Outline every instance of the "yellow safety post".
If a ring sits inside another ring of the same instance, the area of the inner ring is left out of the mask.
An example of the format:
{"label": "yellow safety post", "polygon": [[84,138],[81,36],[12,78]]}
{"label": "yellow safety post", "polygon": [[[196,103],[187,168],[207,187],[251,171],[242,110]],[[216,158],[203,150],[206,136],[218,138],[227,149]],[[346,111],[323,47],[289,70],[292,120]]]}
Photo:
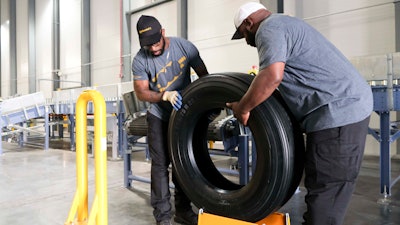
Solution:
{"label": "yellow safety post", "polygon": [[248,72],[248,74],[255,76],[258,74],[259,70],[257,66],[255,65],[254,64]]}
{"label": "yellow safety post", "polygon": [[[85,224],[107,225],[108,221],[107,178],[107,148],[106,125],[106,107],[104,98],[97,90],[86,90],[79,97],[76,104],[76,162],[77,166],[76,170],[77,180],[77,188],[73,202],[65,225],[81,225]],[[93,101],[94,109],[94,126],[95,160],[95,194],[90,213],[90,217],[88,217],[88,165],[87,142],[87,105],[89,101]],[[77,213],[77,219],[74,218]]]}
{"label": "yellow safety post", "polygon": [[68,117],[67,115],[63,115],[63,120],[64,124],[63,122],[63,128],[68,128],[68,122],[67,122],[69,118]]}
{"label": "yellow safety post", "polygon": [[209,148],[212,149],[213,149],[214,145],[214,141],[209,141]]}

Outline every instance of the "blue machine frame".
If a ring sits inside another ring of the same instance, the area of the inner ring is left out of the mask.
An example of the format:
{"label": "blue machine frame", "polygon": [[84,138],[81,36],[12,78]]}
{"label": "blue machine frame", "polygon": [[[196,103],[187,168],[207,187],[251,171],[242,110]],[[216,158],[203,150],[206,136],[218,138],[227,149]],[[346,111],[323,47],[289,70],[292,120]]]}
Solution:
{"label": "blue machine frame", "polygon": [[[379,85],[380,86],[371,86],[374,100],[374,111],[379,115],[380,119],[380,129],[375,129],[369,128],[369,132],[380,144],[380,192],[386,197],[391,195],[391,189],[396,182],[400,179],[400,175],[391,182],[391,162],[390,147],[391,143],[398,139],[400,136],[400,129],[397,128],[396,124],[393,124],[390,120],[390,111],[400,111],[400,85],[393,85],[392,87]],[[390,99],[393,99],[393,108],[391,103]]]}

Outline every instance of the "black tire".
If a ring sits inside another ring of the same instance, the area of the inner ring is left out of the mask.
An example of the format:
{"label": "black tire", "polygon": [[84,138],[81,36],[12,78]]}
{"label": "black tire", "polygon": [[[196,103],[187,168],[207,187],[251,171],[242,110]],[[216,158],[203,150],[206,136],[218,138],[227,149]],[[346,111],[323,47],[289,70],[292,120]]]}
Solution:
{"label": "black tire", "polygon": [[203,208],[206,212],[232,218],[253,222],[259,221],[271,213],[277,210],[290,199],[300,182],[303,169],[304,146],[302,134],[297,124],[289,114],[284,103],[277,92],[266,101],[252,110],[248,123],[256,148],[257,161],[255,170],[249,182],[245,185],[234,183],[227,179],[218,171],[209,154],[207,144],[207,130],[208,124],[206,115],[209,110],[217,108],[225,108],[225,103],[239,100],[247,90],[254,77],[247,74],[231,73],[209,75],[197,80],[187,87],[183,93],[183,106],[178,112],[174,111],[171,115],[169,129],[169,147],[175,175],[183,190],[198,208]]}

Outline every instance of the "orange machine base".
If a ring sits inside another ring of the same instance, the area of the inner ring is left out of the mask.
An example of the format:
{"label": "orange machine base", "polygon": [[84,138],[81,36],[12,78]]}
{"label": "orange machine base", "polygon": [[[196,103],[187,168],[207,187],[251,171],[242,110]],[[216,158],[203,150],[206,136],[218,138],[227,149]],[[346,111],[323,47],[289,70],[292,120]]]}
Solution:
{"label": "orange machine base", "polygon": [[202,208],[199,211],[198,221],[198,225],[216,225],[214,224],[223,225],[290,225],[290,221],[289,214],[287,213],[280,213],[276,212],[271,214],[265,218],[255,223],[248,222],[230,218],[220,216],[207,213],[203,212]]}

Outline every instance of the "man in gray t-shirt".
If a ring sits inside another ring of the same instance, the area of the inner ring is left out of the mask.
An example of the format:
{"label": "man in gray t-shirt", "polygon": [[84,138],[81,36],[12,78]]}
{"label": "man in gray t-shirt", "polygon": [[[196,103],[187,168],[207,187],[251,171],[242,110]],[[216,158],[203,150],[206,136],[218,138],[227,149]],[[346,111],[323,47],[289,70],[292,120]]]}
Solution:
{"label": "man in gray t-shirt", "polygon": [[239,102],[227,103],[228,107],[232,108],[235,116],[239,121],[246,125],[252,109],[264,101],[278,88],[289,108],[301,125],[307,135],[305,169],[305,179],[307,211],[304,215],[305,224],[321,225],[330,224],[339,225],[343,223],[345,213],[355,186],[355,181],[358,174],[363,155],[369,120],[373,105],[371,88],[346,58],[331,43],[312,27],[300,19],[278,14],[273,14],[260,3],[251,2],[241,6],[234,17],[234,23],[237,30],[232,39],[238,39],[245,38],[248,44],[257,48],[259,56],[259,72],[252,83],[249,89]]}
{"label": "man in gray t-shirt", "polygon": [[[169,183],[169,173],[168,168],[170,163],[167,140],[168,124],[169,118],[173,109],[180,110],[182,97],[179,92],[185,88],[191,82],[190,75],[190,68],[194,69],[198,76],[202,76],[208,74],[206,67],[198,52],[197,48],[190,42],[182,38],[170,37],[165,37],[165,31],[157,19],[151,16],[142,15],[137,22],[137,30],[139,37],[141,48],[134,58],[132,64],[132,70],[134,78],[134,91],[139,99],[151,103],[147,113],[147,118],[148,128],[147,137],[151,159],[151,204],[154,209],[153,214],[158,225],[171,225],[171,211]],[[172,180],[175,186],[175,215],[174,220],[179,223],[184,224],[193,225],[197,224],[197,216],[192,210],[190,201],[181,189],[173,174],[172,175]]]}

